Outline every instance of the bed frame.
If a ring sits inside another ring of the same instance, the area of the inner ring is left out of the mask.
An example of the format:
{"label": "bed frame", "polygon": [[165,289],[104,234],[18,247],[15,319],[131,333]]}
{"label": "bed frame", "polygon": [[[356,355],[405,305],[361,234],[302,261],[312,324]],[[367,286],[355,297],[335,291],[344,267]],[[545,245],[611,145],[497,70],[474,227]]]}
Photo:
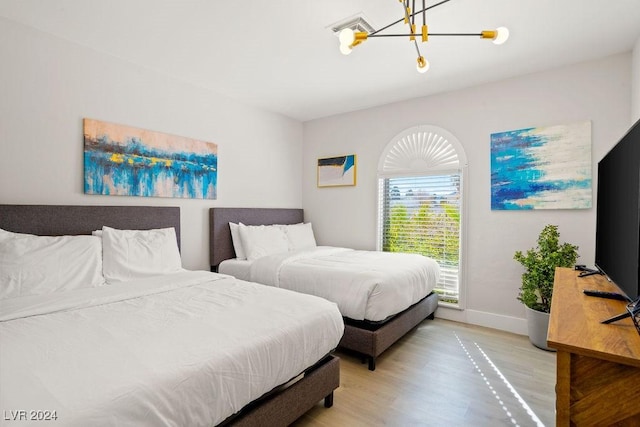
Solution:
{"label": "bed frame", "polygon": [[[432,293],[420,301],[402,312],[383,322],[376,322],[356,321],[345,317],[345,332],[339,344],[340,347],[360,353],[368,360],[368,367],[371,371],[375,370],[376,358],[394,343],[419,324],[426,318],[433,319],[438,305],[438,294]],[[235,254],[228,222],[241,222],[246,225],[290,224],[303,222],[303,209],[243,208],[210,208],[210,261],[212,271],[216,271],[220,263],[225,260],[235,258]]]}
{"label": "bed frame", "polygon": [[[53,205],[0,205],[0,228],[8,231],[41,235],[67,235],[90,234],[104,225],[121,229],[146,229],[174,227],[179,245],[180,241],[180,207],[120,206],[75,206]],[[339,387],[339,358],[329,355],[322,360],[306,370],[299,378],[275,389],[248,405],[239,412],[223,422],[223,426],[242,426],[289,425],[323,399],[325,408],[333,405],[333,391]]]}

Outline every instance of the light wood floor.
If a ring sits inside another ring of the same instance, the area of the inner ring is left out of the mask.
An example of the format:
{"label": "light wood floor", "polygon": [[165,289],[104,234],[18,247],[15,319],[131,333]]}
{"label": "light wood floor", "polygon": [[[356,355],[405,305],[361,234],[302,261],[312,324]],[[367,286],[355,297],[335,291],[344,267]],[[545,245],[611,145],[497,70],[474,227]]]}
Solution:
{"label": "light wood floor", "polygon": [[539,350],[530,344],[527,337],[439,319],[425,321],[378,358],[375,372],[370,372],[358,356],[340,351],[336,353],[341,359],[341,384],[334,394],[334,407],[327,409],[320,403],[296,422],[293,426],[350,426],[517,426],[555,425],[555,353]]}

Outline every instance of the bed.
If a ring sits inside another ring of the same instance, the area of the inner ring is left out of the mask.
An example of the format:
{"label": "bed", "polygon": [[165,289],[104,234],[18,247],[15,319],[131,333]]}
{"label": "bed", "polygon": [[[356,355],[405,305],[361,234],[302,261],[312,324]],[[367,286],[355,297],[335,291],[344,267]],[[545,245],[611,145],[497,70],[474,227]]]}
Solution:
{"label": "bed", "polygon": [[[241,426],[288,425],[323,399],[326,408],[333,404],[333,392],[339,385],[339,360],[331,354],[342,336],[343,320],[335,305],[317,298],[255,284],[207,271],[188,271],[180,269],[159,274],[44,293],[39,288],[17,287],[4,280],[0,307],[0,404],[3,414],[0,425],[23,425],[25,421],[46,421],[50,425],[237,425]],[[165,236],[155,229],[171,230],[167,235],[179,244],[180,212],[178,207],[0,205],[0,261],[5,275],[11,268],[8,247],[15,251],[27,241],[43,239],[14,233],[52,236],[100,245],[105,276],[109,251],[106,245],[127,230],[142,230],[134,236]],[[90,234],[102,228],[101,238]],[[170,258],[164,258],[164,264],[171,264]],[[42,252],[35,251],[36,262]],[[56,246],[56,254],[65,252]],[[23,292],[18,297],[10,292]]]}
{"label": "bed", "polygon": [[[426,318],[432,319],[438,304],[438,297],[436,293],[422,289],[424,295],[405,305],[399,312],[396,308],[395,314],[389,317],[370,319],[360,313],[353,316],[345,315],[344,304],[338,301],[345,323],[345,332],[338,346],[360,353],[368,363],[369,370],[375,370],[376,358],[394,343]],[[247,261],[237,261],[229,223],[253,226],[278,224],[282,225],[303,224],[303,209],[251,208],[210,208],[210,258],[212,271],[218,271],[221,265],[226,273],[248,278],[251,266],[242,264]],[[308,287],[310,289],[319,289],[315,282],[324,275],[319,273]],[[432,289],[437,279],[437,273],[428,279],[430,283],[426,285]],[[338,276],[328,270],[325,274],[332,274],[332,281]],[[320,262],[312,261],[316,264],[323,264],[326,260],[322,258]],[[317,248],[321,251],[334,249]],[[351,252],[355,258],[358,253]],[[265,258],[277,257],[276,254]],[[257,261],[250,261],[250,265]],[[262,281],[251,278],[257,282]]]}

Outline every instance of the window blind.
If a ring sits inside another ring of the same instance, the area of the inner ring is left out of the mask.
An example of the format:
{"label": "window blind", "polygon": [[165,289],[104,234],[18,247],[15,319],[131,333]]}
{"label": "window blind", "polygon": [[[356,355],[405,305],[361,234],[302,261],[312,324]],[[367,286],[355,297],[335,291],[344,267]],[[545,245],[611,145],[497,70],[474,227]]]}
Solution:
{"label": "window blind", "polygon": [[459,300],[461,213],[461,171],[457,170],[450,173],[440,173],[433,175],[387,177],[379,179],[379,247],[384,251],[394,252],[417,253],[434,259],[439,263],[441,271],[440,279],[435,290],[440,296],[440,301],[457,304]]}

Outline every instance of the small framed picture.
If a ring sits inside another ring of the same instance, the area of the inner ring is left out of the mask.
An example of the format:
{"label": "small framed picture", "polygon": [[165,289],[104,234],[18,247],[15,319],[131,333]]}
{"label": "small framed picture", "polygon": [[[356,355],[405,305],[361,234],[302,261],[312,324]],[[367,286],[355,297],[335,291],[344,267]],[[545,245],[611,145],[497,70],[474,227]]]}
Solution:
{"label": "small framed picture", "polygon": [[356,186],[356,154],[342,156],[318,159],[317,164],[317,185],[319,188],[323,187],[352,186]]}

